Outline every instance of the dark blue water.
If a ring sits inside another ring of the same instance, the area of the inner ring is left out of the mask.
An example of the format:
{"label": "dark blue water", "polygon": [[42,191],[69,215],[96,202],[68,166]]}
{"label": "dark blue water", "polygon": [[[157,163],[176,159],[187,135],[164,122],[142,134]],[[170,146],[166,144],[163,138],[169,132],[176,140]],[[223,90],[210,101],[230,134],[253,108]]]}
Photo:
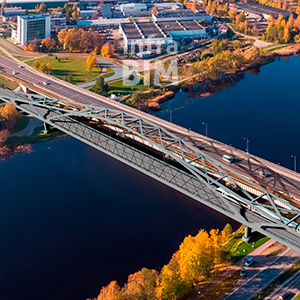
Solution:
{"label": "dark blue water", "polygon": [[[34,153],[16,156],[8,161],[0,161],[0,299],[49,300],[80,300],[96,296],[102,286],[115,279],[121,283],[125,281],[128,275],[144,267],[158,268],[167,262],[186,234],[196,234],[200,228],[210,229],[223,226],[232,221],[129,167],[71,138],[66,138],[34,146]],[[299,124],[300,120],[299,78],[300,58],[293,57],[287,62],[283,59],[263,67],[258,75],[248,75],[231,89],[223,91],[209,98],[189,97],[184,93],[178,93],[174,99],[163,104],[163,110],[155,114],[169,120],[169,110],[173,109],[173,122],[205,134],[205,127],[201,122],[207,122],[209,136],[242,149],[246,147],[244,136],[250,139],[250,152],[291,168],[293,167],[292,153],[300,156]]]}
{"label": "dark blue water", "polygon": [[[173,122],[200,133],[205,134],[205,126],[204,122],[208,124],[208,136],[245,151],[246,147],[245,137],[249,139],[249,149],[251,153],[293,169],[293,159],[291,155],[298,155],[300,162],[300,78],[299,74],[300,68],[300,58],[291,56],[287,61],[283,58],[261,68],[259,73],[255,75],[246,74],[244,79],[239,82],[232,88],[215,94],[211,97],[203,98],[197,96],[190,98],[183,92],[177,93],[173,99],[164,103],[161,111],[154,114],[169,121],[171,109]],[[298,163],[298,171],[300,168],[300,163]]]}
{"label": "dark blue water", "polygon": [[0,161],[0,299],[48,300],[81,300],[97,296],[102,286],[116,279],[121,283],[125,281],[128,275],[137,271],[143,267],[158,268],[166,264],[187,234],[196,234],[199,229],[222,228],[227,222],[236,223],[164,185],[72,138],[66,138],[34,146],[34,153],[16,156],[8,161]]}

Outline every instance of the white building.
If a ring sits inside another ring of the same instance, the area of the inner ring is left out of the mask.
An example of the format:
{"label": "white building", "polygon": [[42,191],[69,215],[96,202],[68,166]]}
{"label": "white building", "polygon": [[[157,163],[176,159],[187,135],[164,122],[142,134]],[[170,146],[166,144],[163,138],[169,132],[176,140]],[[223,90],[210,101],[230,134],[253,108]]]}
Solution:
{"label": "white building", "polygon": [[50,38],[51,32],[51,23],[49,14],[37,14],[39,15],[18,16],[17,21],[17,30],[14,32],[12,32],[12,38],[19,44],[23,45],[27,42],[30,42],[36,39],[41,40],[45,38]]}
{"label": "white building", "polygon": [[147,5],[143,3],[130,3],[126,4],[123,4],[120,6],[121,10],[124,14],[129,13],[137,13],[142,11],[146,11],[147,9]]}

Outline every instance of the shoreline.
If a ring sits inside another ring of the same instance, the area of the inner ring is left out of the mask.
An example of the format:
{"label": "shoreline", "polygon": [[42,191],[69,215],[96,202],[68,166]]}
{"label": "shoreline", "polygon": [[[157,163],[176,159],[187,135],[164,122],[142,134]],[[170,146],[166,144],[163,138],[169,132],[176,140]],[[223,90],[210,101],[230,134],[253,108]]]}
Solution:
{"label": "shoreline", "polygon": [[203,80],[198,82],[188,84],[184,86],[179,85],[174,89],[172,91],[172,96],[166,93],[158,97],[148,99],[141,101],[140,105],[142,111],[148,112],[153,111],[157,111],[161,110],[161,104],[173,98],[181,88],[192,96],[197,94],[201,97],[209,97],[216,93],[221,91],[232,87],[238,82],[243,79],[246,72],[254,72],[253,74],[258,72],[254,69],[258,69],[263,66],[274,62],[277,58],[294,56],[300,53],[300,44],[296,44],[280,49],[276,50],[272,53],[260,56],[258,59],[246,65],[238,70],[232,70],[222,73],[218,80],[213,80],[209,78]]}

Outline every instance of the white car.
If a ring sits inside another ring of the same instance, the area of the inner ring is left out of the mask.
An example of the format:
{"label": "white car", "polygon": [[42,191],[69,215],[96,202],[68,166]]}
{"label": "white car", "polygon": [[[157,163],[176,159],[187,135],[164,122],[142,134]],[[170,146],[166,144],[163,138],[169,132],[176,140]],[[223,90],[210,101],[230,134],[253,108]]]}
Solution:
{"label": "white car", "polygon": [[16,71],[12,71],[12,74],[15,75],[17,74]]}
{"label": "white car", "polygon": [[24,67],[20,65],[17,67],[22,68]]}
{"label": "white car", "polygon": [[48,84],[48,82],[44,81],[43,83],[46,87]]}

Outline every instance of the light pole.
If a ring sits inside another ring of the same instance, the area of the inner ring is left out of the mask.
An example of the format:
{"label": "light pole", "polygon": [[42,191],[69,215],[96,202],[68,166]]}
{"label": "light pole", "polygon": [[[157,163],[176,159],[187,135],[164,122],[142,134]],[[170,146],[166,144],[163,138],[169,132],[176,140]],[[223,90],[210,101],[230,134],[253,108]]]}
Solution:
{"label": "light pole", "polygon": [[249,139],[246,137],[243,139],[246,140],[247,144],[247,148],[246,149],[248,155],[249,153]]}
{"label": "light pole", "polygon": [[291,155],[292,158],[294,158],[294,170],[296,173],[296,155]]}
{"label": "light pole", "polygon": [[208,135],[208,124],[205,122],[201,123],[204,125],[205,123],[206,131],[206,138]]}

